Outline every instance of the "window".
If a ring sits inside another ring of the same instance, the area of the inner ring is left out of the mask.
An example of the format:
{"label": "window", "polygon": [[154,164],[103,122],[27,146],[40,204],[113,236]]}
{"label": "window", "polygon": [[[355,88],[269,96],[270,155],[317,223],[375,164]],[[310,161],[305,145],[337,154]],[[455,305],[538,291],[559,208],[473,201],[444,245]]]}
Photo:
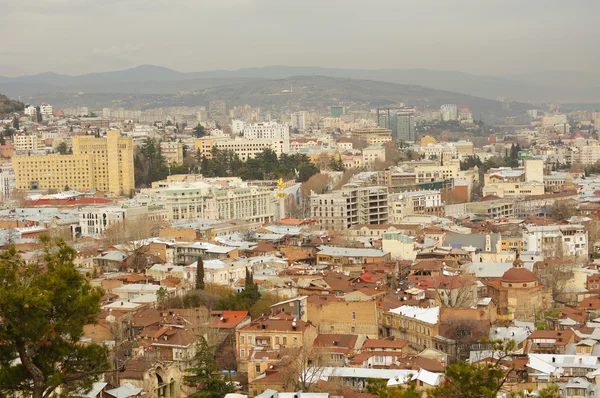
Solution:
{"label": "window", "polygon": [[244,336],[240,336],[240,344],[244,344]]}
{"label": "window", "polygon": [[282,341],[283,345],[287,345],[287,337],[284,336],[282,339]]}
{"label": "window", "polygon": [[354,312],[352,312],[352,320],[356,320],[356,313]]}
{"label": "window", "polygon": [[248,336],[248,344],[252,344],[252,336]]}
{"label": "window", "polygon": [[278,345],[280,344],[280,340],[279,336],[276,336],[275,339],[275,344]]}
{"label": "window", "polygon": [[240,352],[240,357],[243,358],[245,357],[245,350],[242,349]]}
{"label": "window", "polygon": [[255,365],[255,369],[256,373],[260,373],[260,365]]}

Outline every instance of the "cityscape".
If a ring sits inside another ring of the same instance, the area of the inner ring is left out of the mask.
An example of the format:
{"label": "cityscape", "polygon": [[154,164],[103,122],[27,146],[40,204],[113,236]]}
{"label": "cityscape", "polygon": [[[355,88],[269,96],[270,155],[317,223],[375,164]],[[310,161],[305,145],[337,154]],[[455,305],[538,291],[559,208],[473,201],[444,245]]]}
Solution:
{"label": "cityscape", "polygon": [[[103,47],[115,34],[91,26],[82,48],[75,18],[106,24],[106,9],[99,4],[42,1],[36,11],[26,5],[8,6],[8,15],[20,16],[31,33],[53,24],[57,41],[72,36],[73,52],[51,54],[32,41],[30,48],[17,50],[6,36],[0,83],[0,397],[157,398],[421,398],[595,397],[600,395],[600,76],[590,26],[600,3],[520,3],[522,16],[496,0],[486,4],[462,0],[463,14],[437,0],[429,7],[381,1],[391,15],[357,0],[336,4],[281,5],[270,0],[195,4],[119,4],[115,23],[127,17],[138,32],[125,32],[113,47]],[[172,44],[175,52],[197,39],[184,31],[198,33],[202,55],[171,57],[163,48]],[[435,61],[425,49],[437,43],[425,30],[440,28],[451,36]],[[180,21],[157,36],[147,26],[160,14],[165,21]],[[361,33],[324,23],[324,17],[336,15],[335,21],[369,30]],[[205,13],[205,26],[195,26],[185,10]],[[399,27],[388,22],[408,11],[416,18]],[[297,17],[306,22],[313,6],[323,13],[299,30]],[[544,22],[564,24],[541,39]],[[288,31],[270,21],[287,14]],[[570,56],[584,45],[589,58]],[[514,23],[514,32],[500,32],[506,23]],[[217,33],[217,20],[230,31]]]}

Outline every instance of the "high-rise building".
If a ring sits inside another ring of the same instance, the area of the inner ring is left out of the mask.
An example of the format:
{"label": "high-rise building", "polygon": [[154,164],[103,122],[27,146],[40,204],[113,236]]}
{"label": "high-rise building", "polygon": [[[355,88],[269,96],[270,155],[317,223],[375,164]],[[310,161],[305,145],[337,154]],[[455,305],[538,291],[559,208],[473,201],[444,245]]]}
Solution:
{"label": "high-rise building", "polygon": [[456,120],[458,115],[458,109],[456,104],[445,104],[440,107],[440,112],[442,115],[442,119],[445,120]]}
{"label": "high-rise building", "polygon": [[116,195],[130,195],[135,187],[133,157],[133,145],[132,138],[122,137],[119,130],[108,130],[106,138],[96,138],[92,136],[72,136],[72,155],[20,156],[14,156],[12,160],[16,178],[16,187],[20,190],[51,189],[62,190],[66,188],[81,190],[96,189],[100,191],[110,192]]}
{"label": "high-rise building", "polygon": [[330,116],[334,118],[340,118],[341,116],[341,115],[345,114],[345,108],[342,106],[334,106],[330,107]]}
{"label": "high-rise building", "polygon": [[225,101],[221,100],[214,100],[209,102],[208,117],[213,120],[218,120],[223,118],[227,116],[226,108],[226,104]]}
{"label": "high-rise building", "polygon": [[295,112],[291,114],[291,125],[293,129],[296,129],[300,131],[304,131],[306,129],[307,125],[307,112],[301,111],[297,112]]}
{"label": "high-rise building", "polygon": [[15,175],[13,167],[10,162],[0,163],[0,200],[7,200],[15,189],[16,185]]}
{"label": "high-rise building", "polygon": [[397,132],[395,137],[394,137],[396,141],[415,142],[416,140],[415,123],[414,110],[398,110],[397,117]]}

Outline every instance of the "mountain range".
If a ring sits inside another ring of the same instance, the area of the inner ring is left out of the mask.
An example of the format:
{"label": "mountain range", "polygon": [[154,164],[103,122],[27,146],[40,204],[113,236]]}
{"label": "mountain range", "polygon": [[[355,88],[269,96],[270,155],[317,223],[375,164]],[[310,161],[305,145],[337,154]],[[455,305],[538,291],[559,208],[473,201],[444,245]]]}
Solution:
{"label": "mountain range", "polygon": [[297,76],[322,76],[338,78],[362,79],[410,85],[417,85],[433,89],[448,91],[490,99],[504,97],[514,101],[534,103],[551,102],[600,102],[600,76],[567,71],[554,71],[531,74],[515,74],[502,77],[482,76],[452,71],[417,69],[383,69],[377,70],[307,67],[274,66],[186,73],[155,65],[144,65],[129,69],[109,72],[92,73],[75,76],[57,74],[52,72],[14,77],[0,77],[0,92],[13,97],[36,97],[37,95],[61,92],[66,93],[75,93],[172,94],[183,92],[192,92],[208,88],[268,79],[284,79]]}

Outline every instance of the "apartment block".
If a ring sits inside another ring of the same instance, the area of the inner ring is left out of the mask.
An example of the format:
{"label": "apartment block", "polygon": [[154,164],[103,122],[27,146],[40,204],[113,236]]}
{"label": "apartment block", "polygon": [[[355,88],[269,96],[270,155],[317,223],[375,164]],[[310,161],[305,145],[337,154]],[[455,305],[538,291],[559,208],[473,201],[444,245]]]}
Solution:
{"label": "apartment block", "polygon": [[45,145],[42,139],[35,134],[17,134],[13,136],[13,141],[14,149],[19,152],[28,151],[35,151],[44,149]]}
{"label": "apartment block", "polygon": [[363,224],[387,224],[389,221],[388,196],[388,187],[384,186],[358,186],[354,184],[347,184],[340,190],[320,195],[313,193],[310,198],[311,218],[320,220],[323,229],[343,231],[349,229],[352,225]]}
{"label": "apartment block", "polygon": [[9,162],[0,164],[0,200],[7,200],[16,187],[16,182],[14,170],[12,164]]}
{"label": "apartment block", "polygon": [[135,187],[134,178],[133,151],[133,144],[131,138],[121,137],[120,132],[116,130],[107,131],[107,138],[96,138],[92,136],[72,136],[73,155],[21,156],[15,156],[12,160],[15,172],[17,189],[22,190],[52,189],[61,190],[67,188],[85,191],[92,189],[112,193],[116,195],[130,195]]}
{"label": "apartment block", "polygon": [[221,137],[206,137],[195,140],[195,150],[200,153],[200,156],[204,156],[210,160],[212,157],[212,149],[213,147],[219,150],[230,150],[236,153],[240,158],[243,161],[253,158],[268,148],[272,149],[278,156],[289,151],[289,139],[284,140],[270,139],[248,139],[244,138],[232,139]]}
{"label": "apartment block", "polygon": [[392,130],[384,128],[366,128],[362,129],[356,129],[352,130],[352,136],[360,139],[366,142],[370,145],[379,143],[384,144],[392,141]]}
{"label": "apartment block", "polygon": [[391,223],[399,223],[404,218],[413,215],[441,215],[444,210],[440,191],[432,190],[423,190],[419,191],[403,192],[399,194],[394,194],[390,196],[391,215]]}
{"label": "apartment block", "polygon": [[183,144],[180,142],[161,142],[160,145],[161,152],[164,157],[169,165],[176,164],[183,164]]}

